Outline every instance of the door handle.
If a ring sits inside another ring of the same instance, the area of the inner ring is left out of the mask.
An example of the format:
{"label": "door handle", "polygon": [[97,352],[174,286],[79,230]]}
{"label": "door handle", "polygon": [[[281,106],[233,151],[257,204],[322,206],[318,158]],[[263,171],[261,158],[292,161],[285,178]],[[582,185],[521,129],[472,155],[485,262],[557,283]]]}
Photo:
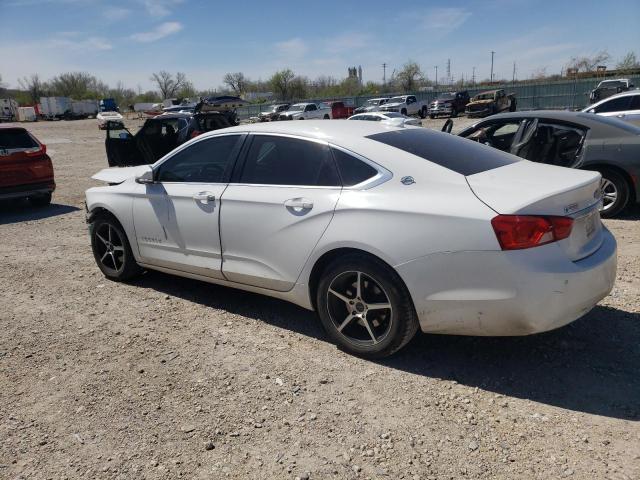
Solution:
{"label": "door handle", "polygon": [[285,207],[297,209],[301,209],[308,210],[312,209],[314,204],[311,200],[303,198],[292,198],[294,199],[289,199],[284,202]]}
{"label": "door handle", "polygon": [[194,195],[193,194],[193,199],[202,203],[207,204],[210,202],[215,202],[215,195],[214,195],[210,192],[200,192]]}

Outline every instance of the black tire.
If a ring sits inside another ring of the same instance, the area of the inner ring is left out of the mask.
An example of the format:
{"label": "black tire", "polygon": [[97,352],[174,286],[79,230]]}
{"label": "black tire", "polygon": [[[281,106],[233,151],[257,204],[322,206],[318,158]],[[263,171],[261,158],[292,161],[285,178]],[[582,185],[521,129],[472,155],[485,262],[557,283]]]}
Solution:
{"label": "black tire", "polygon": [[427,108],[423,106],[420,111],[419,114],[420,118],[422,119],[426,118],[427,114]]}
{"label": "black tire", "polygon": [[435,120],[436,116],[435,114],[431,114],[430,113],[429,118],[433,120],[434,118]]}
{"label": "black tire", "polygon": [[450,113],[450,118],[456,118],[458,113],[457,109],[455,108],[453,108],[451,114]]}
{"label": "black tire", "polygon": [[29,197],[29,200],[32,205],[38,207],[45,207],[49,205],[50,205],[52,198],[52,194],[53,193],[49,192],[48,193],[36,195],[32,197]]}
{"label": "black tire", "polygon": [[[333,260],[322,273],[316,294],[316,305],[321,322],[330,339],[344,350],[357,356],[368,358],[382,358],[391,355],[400,349],[412,339],[419,327],[418,319],[408,290],[396,272],[375,258],[360,254],[349,254]],[[353,279],[361,278],[361,305],[359,303]],[[339,291],[340,281],[346,288],[344,298],[337,297],[328,290]],[[368,308],[376,303],[380,304],[380,298],[385,299],[391,308]],[[336,322],[344,323],[348,316],[352,318],[343,329],[342,334]],[[363,317],[353,316],[349,309],[365,309],[358,310]],[[353,300],[350,306],[346,300],[350,301],[353,295]],[[365,338],[359,340],[358,335]]]}
{"label": "black tire", "polygon": [[[618,172],[611,169],[603,168],[598,170],[602,176],[603,198],[603,205],[608,208],[601,210],[601,218],[611,218],[616,216],[626,208],[630,198],[630,190],[629,185],[625,178]],[[612,203],[607,203],[607,196],[613,192],[617,195]]]}
{"label": "black tire", "polygon": [[323,118],[323,119],[327,120],[325,119],[330,119],[330,116],[326,114],[325,114]]}
{"label": "black tire", "polygon": [[404,108],[402,108],[400,112],[403,115],[407,116],[407,110]]}
{"label": "black tire", "polygon": [[515,112],[517,107],[516,101],[517,100],[513,99],[510,104],[509,111],[511,112]]}
{"label": "black tire", "polygon": [[122,227],[115,217],[109,214],[99,214],[90,225],[91,243],[94,257],[98,266],[104,275],[109,279],[115,281],[125,281],[130,279],[141,273],[142,269],[136,262],[131,249],[127,236]]}

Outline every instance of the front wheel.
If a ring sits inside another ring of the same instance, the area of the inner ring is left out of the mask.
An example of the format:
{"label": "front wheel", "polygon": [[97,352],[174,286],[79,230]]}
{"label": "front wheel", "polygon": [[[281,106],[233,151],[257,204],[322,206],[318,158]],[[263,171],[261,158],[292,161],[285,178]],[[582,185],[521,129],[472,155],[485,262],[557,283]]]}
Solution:
{"label": "front wheel", "polygon": [[405,116],[407,116],[407,111],[404,107],[403,109],[401,109],[400,113]]}
{"label": "front wheel", "polygon": [[410,296],[403,282],[393,270],[377,260],[358,254],[351,254],[335,260],[325,269],[319,283],[316,301],[319,316],[325,330],[334,343],[350,353],[367,358],[381,358],[391,355],[409,342],[418,330],[418,319]]}
{"label": "front wheel", "polygon": [[427,110],[426,107],[422,107],[419,114],[420,118],[422,119],[426,118],[427,114]]}
{"label": "front wheel", "polygon": [[102,273],[108,278],[115,281],[125,281],[139,274],[142,270],[136,262],[126,235],[123,229],[117,220],[110,215],[99,215],[91,225],[91,244],[95,260]]}
{"label": "front wheel", "polygon": [[627,205],[630,195],[629,185],[623,176],[614,170],[602,169],[600,172],[602,176],[601,184],[602,198],[603,203],[601,211],[601,217],[606,218],[612,218],[621,212]]}
{"label": "front wheel", "polygon": [[324,119],[330,119],[329,115],[325,114],[323,118]]}

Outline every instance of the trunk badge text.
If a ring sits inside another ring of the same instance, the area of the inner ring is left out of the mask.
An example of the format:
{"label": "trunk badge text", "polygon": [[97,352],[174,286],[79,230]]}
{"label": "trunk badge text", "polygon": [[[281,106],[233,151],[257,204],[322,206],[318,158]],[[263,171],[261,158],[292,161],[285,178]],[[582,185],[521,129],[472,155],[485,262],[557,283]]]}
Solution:
{"label": "trunk badge text", "polygon": [[415,181],[413,177],[409,176],[406,176],[401,178],[401,183],[405,185],[410,185],[415,183]]}
{"label": "trunk badge text", "polygon": [[578,204],[577,203],[573,203],[564,207],[564,211],[565,213],[569,213],[577,209],[578,208]]}

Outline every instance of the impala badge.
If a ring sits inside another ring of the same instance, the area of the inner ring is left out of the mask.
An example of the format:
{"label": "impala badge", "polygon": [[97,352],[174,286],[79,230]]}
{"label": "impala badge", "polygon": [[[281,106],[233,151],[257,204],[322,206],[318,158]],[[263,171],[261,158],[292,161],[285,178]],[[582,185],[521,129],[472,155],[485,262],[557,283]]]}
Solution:
{"label": "impala badge", "polygon": [[564,211],[565,213],[569,213],[577,209],[578,208],[578,204],[577,203],[573,203],[564,207]]}

